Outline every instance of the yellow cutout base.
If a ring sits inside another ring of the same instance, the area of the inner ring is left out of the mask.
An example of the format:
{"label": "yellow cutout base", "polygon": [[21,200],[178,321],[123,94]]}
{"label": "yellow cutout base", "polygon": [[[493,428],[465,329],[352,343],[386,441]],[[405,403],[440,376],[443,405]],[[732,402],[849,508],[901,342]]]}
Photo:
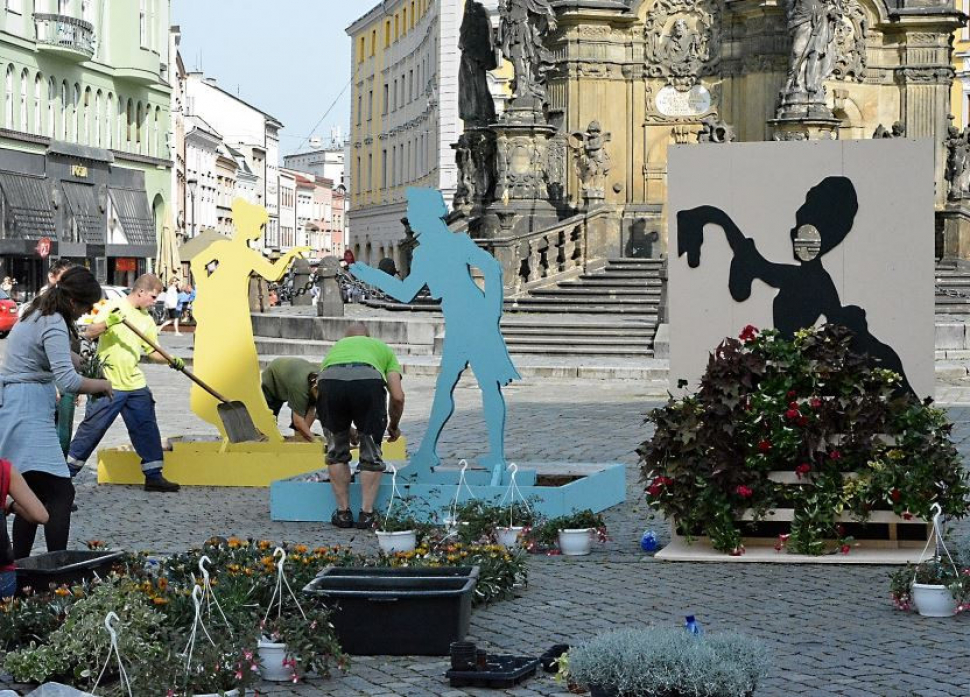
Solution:
{"label": "yellow cutout base", "polygon": [[[287,440],[282,443],[256,442],[229,444],[223,453],[224,442],[211,440],[172,440],[173,449],[164,453],[164,476],[171,481],[187,486],[267,487],[276,480],[292,477],[324,468],[323,441],[319,440],[311,443],[301,440]],[[144,483],[140,459],[131,446],[117,447],[98,451],[98,484],[139,485]],[[403,436],[393,443],[385,441],[381,447],[385,461],[406,461],[406,440]],[[351,452],[355,460],[359,457],[356,449]]]}

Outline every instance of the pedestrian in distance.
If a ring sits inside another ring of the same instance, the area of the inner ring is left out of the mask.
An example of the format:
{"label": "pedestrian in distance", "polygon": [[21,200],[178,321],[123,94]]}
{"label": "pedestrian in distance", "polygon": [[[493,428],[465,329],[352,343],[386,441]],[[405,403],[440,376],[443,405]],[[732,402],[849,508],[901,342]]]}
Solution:
{"label": "pedestrian in distance", "polygon": [[291,410],[291,427],[307,441],[314,441],[314,436],[311,430],[316,413],[318,365],[297,357],[282,357],[273,360],[262,373],[261,379],[262,389],[267,405],[277,418],[284,405],[288,405]]}
{"label": "pedestrian in distance", "polygon": [[0,288],[3,292],[12,297],[13,283],[11,277],[6,276],[0,284]]}
{"label": "pedestrian in distance", "polygon": [[0,599],[12,597],[17,589],[15,554],[7,532],[6,516],[12,513],[35,525],[47,523],[49,517],[46,509],[27,484],[24,478],[8,460],[0,459]]}
{"label": "pedestrian in distance", "polygon": [[[66,271],[52,288],[32,301],[21,321],[15,325],[8,339],[4,363],[0,371],[0,452],[15,465],[28,485],[48,511],[49,517],[44,526],[48,552],[66,549],[69,535],[74,489],[53,419],[56,395],[55,383],[63,394],[103,395],[102,401],[110,400],[113,394],[109,380],[85,378],[78,374],[71,351],[71,338],[77,339],[76,319],[92,310],[101,297],[101,288],[90,271],[82,267],[75,267]],[[18,514],[13,523],[13,545],[16,558],[29,556],[35,538],[37,522]]]}
{"label": "pedestrian in distance", "polygon": [[87,330],[87,338],[99,338],[97,354],[115,391],[112,397],[88,402],[84,417],[71,443],[67,459],[72,476],[76,476],[119,414],[123,418],[134,448],[140,457],[145,480],[144,490],[154,492],[176,492],[180,485],[163,478],[163,450],[155,410],[155,402],[138,362],[144,353],[152,362],[169,364],[173,369],[181,370],[185,364],[178,356],[170,363],[123,324],[125,319],[152,340],[157,341],[157,329],[148,309],[152,307],[163,289],[161,281],[154,275],[146,274],[137,278],[129,295],[109,303],[99,315],[107,318],[102,322],[90,325]]}
{"label": "pedestrian in distance", "polygon": [[179,321],[183,319],[188,319],[191,311],[191,304],[195,301],[196,295],[195,291],[191,285],[187,283],[180,288],[177,298],[175,326],[178,334],[178,329]]}
{"label": "pedestrian in distance", "polygon": [[362,503],[356,526],[359,530],[375,527],[376,517],[373,508],[383,471],[382,446],[385,430],[392,442],[400,437],[400,420],[403,414],[405,396],[401,382],[401,367],[392,350],[385,343],[370,337],[365,324],[355,323],[348,328],[344,337],[333,346],[321,364],[317,410],[327,442],[326,462],[337,507],[330,520],[337,528],[349,528],[355,525],[349,502],[352,427],[356,427],[359,440],[359,468],[361,475]]}
{"label": "pedestrian in distance", "polygon": [[167,325],[174,324],[174,333],[179,336],[179,322],[181,315],[178,302],[180,290],[179,291],[178,279],[173,277],[170,281],[169,285],[164,292],[163,301],[167,317],[163,323],[157,328],[160,333]]}

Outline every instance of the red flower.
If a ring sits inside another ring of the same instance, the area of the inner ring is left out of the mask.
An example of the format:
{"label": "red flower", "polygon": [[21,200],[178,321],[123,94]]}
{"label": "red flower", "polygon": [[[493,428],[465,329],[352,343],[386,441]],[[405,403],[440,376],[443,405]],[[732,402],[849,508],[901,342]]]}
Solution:
{"label": "red flower", "polygon": [[647,489],[648,494],[653,497],[659,496],[662,490],[662,486],[658,483],[652,483]]}
{"label": "red flower", "polygon": [[739,485],[736,489],[736,493],[742,498],[750,498],[753,494],[753,490],[748,487],[743,485]]}
{"label": "red flower", "polygon": [[847,555],[850,551],[850,545],[846,544],[843,544],[840,549],[840,550],[843,555]]}
{"label": "red flower", "polygon": [[800,412],[796,409],[789,408],[785,413],[786,418],[790,420],[794,420],[800,417]]}
{"label": "red flower", "polygon": [[752,325],[748,324],[750,325],[745,326],[738,338],[745,343],[748,343],[754,340],[758,331],[758,329]]}
{"label": "red flower", "polygon": [[[788,406],[789,408],[790,409],[796,410],[800,407],[796,401],[791,401]],[[790,397],[792,393],[789,393]]]}
{"label": "red flower", "polygon": [[800,427],[805,427],[808,423],[808,418],[804,416],[800,416],[802,417],[798,418],[797,423]]}
{"label": "red flower", "polygon": [[804,463],[796,467],[795,472],[799,479],[804,475],[805,475],[811,471],[811,465],[807,464],[808,463]]}
{"label": "red flower", "polygon": [[784,547],[788,541],[789,535],[787,534],[780,534],[776,543],[774,547],[776,551],[780,552]]}
{"label": "red flower", "polygon": [[843,537],[845,534],[845,530],[844,526],[840,524],[836,528],[836,532],[839,537]]}
{"label": "red flower", "polygon": [[901,492],[897,489],[893,488],[890,493],[890,496],[893,502],[898,502],[901,498]]}
{"label": "red flower", "polygon": [[787,397],[790,399],[794,399],[797,395],[797,393],[793,390],[791,390],[787,392]]}
{"label": "red flower", "polygon": [[829,454],[829,458],[832,460],[837,460],[841,459],[841,455],[840,451],[836,450],[832,450]]}
{"label": "red flower", "polygon": [[770,440],[761,440],[758,444],[758,450],[762,453],[766,453],[770,450],[772,446]]}
{"label": "red flower", "polygon": [[741,556],[745,553],[745,549],[743,545],[740,545],[729,553],[730,556]]}
{"label": "red flower", "polygon": [[913,519],[914,516],[909,512],[907,511],[902,513],[902,515],[903,519],[908,521]]}
{"label": "red flower", "polygon": [[812,398],[809,403],[812,409],[817,409],[821,407],[822,403],[822,401],[818,398]]}

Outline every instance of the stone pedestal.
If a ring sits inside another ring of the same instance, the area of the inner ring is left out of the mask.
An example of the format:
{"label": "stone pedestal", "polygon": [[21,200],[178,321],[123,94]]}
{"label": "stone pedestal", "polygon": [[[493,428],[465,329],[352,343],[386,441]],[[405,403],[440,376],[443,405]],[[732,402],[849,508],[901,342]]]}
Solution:
{"label": "stone pedestal", "polygon": [[344,317],[344,306],[337,277],[339,269],[339,260],[335,257],[325,257],[318,266],[317,280],[319,291],[317,302],[317,317]]}
{"label": "stone pedestal", "polygon": [[827,118],[821,117],[793,117],[780,117],[768,122],[773,132],[773,139],[777,141],[837,140],[838,129],[841,123],[839,119],[831,116]]}
{"label": "stone pedestal", "polygon": [[955,262],[962,266],[970,262],[970,201],[962,201],[948,204],[944,210],[936,213],[943,220],[942,233],[942,261],[947,262]]}
{"label": "stone pedestal", "polygon": [[295,306],[310,306],[313,301],[312,294],[308,291],[300,295],[299,290],[306,289],[311,277],[311,268],[309,263],[306,259],[298,258],[293,262],[292,267],[293,287],[294,295],[291,302]]}

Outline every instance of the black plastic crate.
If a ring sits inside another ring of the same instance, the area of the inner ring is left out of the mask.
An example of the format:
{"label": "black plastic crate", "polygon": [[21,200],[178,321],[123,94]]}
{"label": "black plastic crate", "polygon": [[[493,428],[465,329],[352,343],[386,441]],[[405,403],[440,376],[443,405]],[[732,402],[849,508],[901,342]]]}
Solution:
{"label": "black plastic crate", "polygon": [[96,574],[103,575],[107,573],[112,565],[123,556],[124,551],[62,550],[16,560],[18,591],[28,587],[38,591],[47,591],[50,585],[68,585],[93,578]]}
{"label": "black plastic crate", "polygon": [[535,674],[540,662],[539,658],[507,655],[488,655],[485,669],[470,671],[448,670],[445,675],[449,679],[451,687],[464,687],[469,686],[496,689],[508,689],[512,687]]}
{"label": "black plastic crate", "polygon": [[327,568],[304,588],[304,592],[322,598],[332,610],[331,619],[343,651],[351,655],[449,655],[450,643],[464,639],[470,623],[472,596],[479,572],[478,566],[445,569],[429,568],[376,569],[370,568]]}

